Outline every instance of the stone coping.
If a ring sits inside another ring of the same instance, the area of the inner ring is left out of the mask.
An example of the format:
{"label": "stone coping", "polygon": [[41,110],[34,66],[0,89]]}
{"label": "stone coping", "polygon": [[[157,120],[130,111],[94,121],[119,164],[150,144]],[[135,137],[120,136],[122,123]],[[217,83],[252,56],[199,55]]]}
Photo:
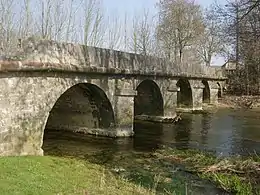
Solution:
{"label": "stone coping", "polygon": [[136,76],[159,77],[175,78],[178,77],[188,77],[192,79],[197,79],[220,80],[226,80],[226,77],[210,77],[205,74],[201,74],[193,75],[186,73],[174,73],[170,72],[166,73],[161,71],[147,71],[137,70],[123,69],[107,67],[87,66],[78,66],[70,64],[52,63],[26,61],[4,60],[0,61],[0,73],[13,72],[62,72],[85,73],[94,74],[92,73],[99,74],[117,75]]}

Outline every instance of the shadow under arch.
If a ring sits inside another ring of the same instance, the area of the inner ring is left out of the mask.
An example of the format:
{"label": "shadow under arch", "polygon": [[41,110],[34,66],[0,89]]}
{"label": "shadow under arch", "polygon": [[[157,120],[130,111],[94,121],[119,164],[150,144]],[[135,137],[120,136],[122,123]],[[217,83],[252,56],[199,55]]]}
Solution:
{"label": "shadow under arch", "polygon": [[192,95],[192,91],[191,86],[188,80],[186,79],[179,79],[176,85],[181,89],[177,92],[177,107],[187,107],[189,108],[193,106],[192,100],[193,102]]}
{"label": "shadow under arch", "polygon": [[163,99],[159,86],[153,81],[148,79],[143,81],[136,87],[137,92],[137,96],[135,96],[134,101],[134,116],[141,115],[160,116],[164,116]]}
{"label": "shadow under arch", "polygon": [[219,82],[217,82],[218,88],[218,98],[221,98],[222,96],[222,88]]}
{"label": "shadow under arch", "polygon": [[111,104],[107,96],[103,90],[97,86],[93,84],[87,83],[81,83],[73,86],[66,90],[57,100],[51,110],[45,127],[44,134],[48,130],[58,130],[77,131],[83,129],[101,129],[113,127],[115,126],[114,112]]}
{"label": "shadow under arch", "polygon": [[202,80],[203,86],[204,84],[203,93],[203,103],[210,103],[210,90],[209,85],[207,80]]}

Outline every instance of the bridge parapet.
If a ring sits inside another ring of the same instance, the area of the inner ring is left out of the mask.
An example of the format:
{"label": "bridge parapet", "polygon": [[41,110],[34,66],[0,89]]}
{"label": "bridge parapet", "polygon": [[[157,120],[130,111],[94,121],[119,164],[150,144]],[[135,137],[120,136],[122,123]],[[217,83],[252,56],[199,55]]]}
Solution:
{"label": "bridge parapet", "polygon": [[30,38],[23,42],[22,47],[15,53],[11,56],[3,58],[0,71],[59,71],[97,73],[141,75],[172,77],[191,77],[220,79],[225,78],[222,73],[222,72],[210,67],[205,67],[199,64],[188,64],[176,65],[164,59],[119,51],[93,47],[89,47],[82,45],[67,43],[58,43],[54,41],[46,40],[37,40]]}

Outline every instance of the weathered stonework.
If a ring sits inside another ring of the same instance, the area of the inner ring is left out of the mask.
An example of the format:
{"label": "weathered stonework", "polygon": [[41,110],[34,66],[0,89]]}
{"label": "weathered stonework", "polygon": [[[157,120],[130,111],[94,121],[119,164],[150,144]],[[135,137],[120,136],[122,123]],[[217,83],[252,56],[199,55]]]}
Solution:
{"label": "weathered stonework", "polygon": [[216,104],[218,101],[219,95],[222,96],[223,92],[223,87],[222,89],[223,83],[214,81],[210,81],[208,82],[210,89],[210,103],[212,104]]}
{"label": "weathered stonework", "polygon": [[163,97],[164,101],[164,116],[174,116],[175,114],[175,109],[177,106],[177,92],[181,90],[180,89],[176,84],[177,84],[177,80],[169,80],[167,84],[168,85],[164,85],[161,90],[162,92]]}
{"label": "weathered stonework", "polygon": [[205,87],[200,80],[194,80],[190,82],[192,93],[193,110],[202,110],[202,105],[203,101],[202,103],[203,91],[204,87]]}
{"label": "weathered stonework", "polygon": [[[175,85],[180,77],[189,80],[192,92],[192,102],[191,109],[201,109],[203,88],[202,79],[212,83],[220,83],[226,79],[219,72],[201,67],[196,70],[176,66],[161,59],[116,51],[70,44],[57,43],[50,41],[36,41],[30,39],[23,43],[24,48],[13,56],[9,56],[5,61],[0,62],[0,109],[0,155],[43,155],[42,146],[44,133],[47,129],[68,130],[112,137],[133,135],[133,127],[135,100],[139,95],[137,89],[146,79],[153,84],[150,89],[151,93],[143,97],[152,99],[154,94],[158,99],[162,98],[162,117],[174,117],[177,103],[177,93],[180,89]],[[210,84],[212,102],[216,101],[216,84]]]}

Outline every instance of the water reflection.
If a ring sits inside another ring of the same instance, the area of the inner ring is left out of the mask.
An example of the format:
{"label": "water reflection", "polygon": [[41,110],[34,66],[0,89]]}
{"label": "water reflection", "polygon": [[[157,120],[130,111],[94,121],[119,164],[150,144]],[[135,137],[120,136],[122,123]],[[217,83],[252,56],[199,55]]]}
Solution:
{"label": "water reflection", "polygon": [[251,153],[256,153],[260,154],[260,133],[259,129],[260,123],[260,111],[244,110],[219,110],[214,113],[198,114],[182,114],[182,120],[178,123],[173,125],[148,123],[135,123],[135,136],[133,142],[134,149],[140,149],[144,151],[153,150],[162,144],[170,145],[180,149],[185,149],[192,148],[211,151],[215,153],[219,156],[240,155],[248,155]]}
{"label": "water reflection", "polygon": [[163,125],[160,123],[141,122],[137,122],[137,120],[134,124],[134,128],[135,134],[133,142],[133,146],[134,150],[141,151],[153,151],[157,149],[162,144],[163,144],[162,136],[163,134]]}
{"label": "water reflection", "polygon": [[175,144],[178,149],[185,149],[189,148],[189,145],[191,137],[192,122],[192,118],[185,118],[179,122],[176,126],[173,126],[173,129],[175,133],[175,136],[174,136],[176,144]]}
{"label": "water reflection", "polygon": [[201,134],[201,143],[204,144],[207,142],[207,138],[209,129],[211,128],[211,124],[212,124],[211,122],[213,117],[211,116],[213,115],[207,114],[203,114],[202,118],[202,122],[200,123],[202,123]]}
{"label": "water reflection", "polygon": [[164,125],[164,130],[167,135],[167,131],[174,131],[174,140],[169,138],[163,141],[164,143],[176,146],[178,148],[186,149],[187,148],[197,148],[197,149],[213,151],[218,155],[224,156],[235,155],[247,155],[251,153],[260,153],[260,133],[259,129],[260,123],[260,112],[252,111],[221,110],[214,113],[202,114],[190,115],[192,114],[183,114],[182,116],[183,120],[176,125],[169,127],[168,125]]}

